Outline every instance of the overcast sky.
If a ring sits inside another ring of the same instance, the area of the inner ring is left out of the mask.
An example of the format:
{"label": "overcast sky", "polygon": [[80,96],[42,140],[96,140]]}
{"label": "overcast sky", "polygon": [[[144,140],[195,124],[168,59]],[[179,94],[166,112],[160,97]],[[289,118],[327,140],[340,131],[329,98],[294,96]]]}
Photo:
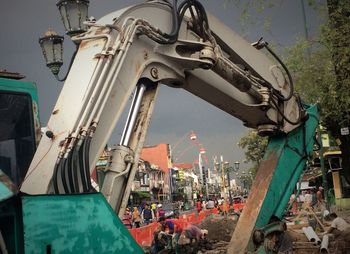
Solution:
{"label": "overcast sky", "polygon": [[[45,127],[63,83],[57,82],[45,64],[38,42],[38,38],[51,28],[61,35],[65,32],[54,0],[0,0],[0,69],[5,69],[12,72],[19,72],[26,76],[26,80],[35,82],[38,88],[41,122]],[[247,131],[240,121],[219,110],[196,97],[181,90],[162,87],[156,105],[147,139],[145,145],[154,145],[160,143],[176,144],[181,138],[192,130],[197,133],[198,140],[207,150],[207,156],[211,165],[213,157],[223,155],[225,160],[231,163],[244,160],[243,152],[236,144]],[[258,22],[244,27],[239,23],[240,10],[229,1],[219,0],[202,0],[206,10],[220,19],[233,30],[241,34],[247,39],[252,42],[262,37],[273,44],[283,47],[292,45],[296,37],[304,35],[301,1],[293,0],[276,1],[276,6],[262,14],[252,13]],[[129,5],[142,2],[133,0],[90,0],[89,16],[93,16],[97,19],[113,11]],[[198,149],[192,147],[189,138],[184,138],[176,148],[174,154],[180,154],[187,149],[179,162],[194,162],[198,157]],[[320,23],[319,16],[314,10],[306,5],[306,15],[311,38]],[[73,43],[65,36],[64,66],[67,66],[73,51]],[[264,29],[264,21],[267,16],[271,21],[270,33]],[[120,130],[117,130],[111,142],[118,143]],[[66,74],[64,67],[61,74]],[[243,170],[248,165],[242,165]]]}

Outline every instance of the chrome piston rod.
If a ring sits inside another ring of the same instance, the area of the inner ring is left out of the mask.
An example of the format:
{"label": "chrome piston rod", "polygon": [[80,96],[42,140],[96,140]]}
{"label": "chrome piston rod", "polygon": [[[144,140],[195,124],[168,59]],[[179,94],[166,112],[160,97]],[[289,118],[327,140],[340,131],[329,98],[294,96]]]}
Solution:
{"label": "chrome piston rod", "polygon": [[134,127],[138,112],[141,104],[142,98],[146,89],[145,85],[141,83],[139,83],[136,88],[135,92],[128,115],[126,123],[123,132],[120,143],[120,145],[124,146],[128,146],[130,139],[132,131]]}

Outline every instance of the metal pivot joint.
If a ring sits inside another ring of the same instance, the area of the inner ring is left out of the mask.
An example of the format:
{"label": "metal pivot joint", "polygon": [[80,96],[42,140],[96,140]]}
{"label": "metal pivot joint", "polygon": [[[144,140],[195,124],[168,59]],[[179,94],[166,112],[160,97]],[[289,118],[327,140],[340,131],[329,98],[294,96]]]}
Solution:
{"label": "metal pivot joint", "polygon": [[118,144],[112,152],[110,165],[107,170],[101,190],[106,199],[114,210],[120,203],[122,198],[123,197],[119,194],[123,192],[125,178],[126,178],[131,167],[134,162],[134,155],[133,151],[129,148]]}

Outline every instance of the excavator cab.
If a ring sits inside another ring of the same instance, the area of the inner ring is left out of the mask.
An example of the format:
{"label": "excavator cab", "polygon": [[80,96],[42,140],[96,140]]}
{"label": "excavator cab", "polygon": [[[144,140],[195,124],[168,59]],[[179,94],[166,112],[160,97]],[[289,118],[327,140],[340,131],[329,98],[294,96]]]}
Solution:
{"label": "excavator cab", "polygon": [[36,145],[40,137],[40,130],[37,101],[37,90],[35,84],[31,82],[26,82],[19,80],[25,77],[17,73],[4,72],[0,72],[0,154],[0,169],[4,174],[8,176],[15,185],[19,186],[24,179],[32,159],[36,150]]}
{"label": "excavator cab", "polygon": [[23,182],[31,161],[35,153],[40,137],[40,130],[38,106],[37,91],[35,84],[32,82],[21,81],[25,77],[17,73],[2,71],[0,73],[0,172],[0,238],[2,242],[1,246],[0,253],[23,253],[22,234],[22,222],[20,204],[17,194],[21,184]]}

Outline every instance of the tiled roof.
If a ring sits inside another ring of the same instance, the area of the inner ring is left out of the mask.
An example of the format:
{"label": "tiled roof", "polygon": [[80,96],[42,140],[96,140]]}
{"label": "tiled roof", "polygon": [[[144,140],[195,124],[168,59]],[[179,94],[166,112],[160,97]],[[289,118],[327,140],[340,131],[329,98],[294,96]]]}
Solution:
{"label": "tiled roof", "polygon": [[141,152],[141,158],[146,161],[150,162],[151,164],[155,164],[159,166],[159,167],[163,172],[168,173],[170,166],[171,168],[170,162],[170,158],[169,153],[168,144],[159,144],[155,146],[144,147]]}
{"label": "tiled roof", "polygon": [[173,166],[181,169],[191,169],[193,168],[193,164],[191,163],[174,163]]}

